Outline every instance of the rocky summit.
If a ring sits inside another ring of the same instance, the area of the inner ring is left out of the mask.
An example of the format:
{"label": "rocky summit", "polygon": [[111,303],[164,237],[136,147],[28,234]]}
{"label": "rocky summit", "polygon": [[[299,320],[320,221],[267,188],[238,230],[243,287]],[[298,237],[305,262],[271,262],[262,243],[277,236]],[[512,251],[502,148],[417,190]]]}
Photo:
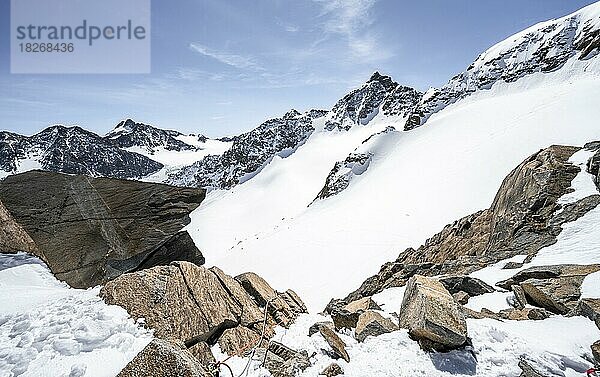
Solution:
{"label": "rocky summit", "polygon": [[187,260],[201,265],[205,260],[187,233],[180,230],[190,221],[188,214],[199,205],[204,198],[204,189],[187,189],[158,184],[37,171],[31,171],[8,177],[0,183],[0,199],[10,214],[35,243],[35,247],[24,248],[45,261],[56,277],[74,287],[85,288],[103,283],[123,273],[167,263],[173,260]]}

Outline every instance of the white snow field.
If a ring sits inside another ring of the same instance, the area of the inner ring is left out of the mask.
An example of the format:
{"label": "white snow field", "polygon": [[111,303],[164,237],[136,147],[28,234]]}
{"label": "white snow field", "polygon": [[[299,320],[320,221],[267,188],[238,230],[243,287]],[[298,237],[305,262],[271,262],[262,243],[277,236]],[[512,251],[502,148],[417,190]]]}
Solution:
{"label": "white snow field", "polygon": [[504,177],[526,157],[551,144],[582,145],[587,142],[600,139],[600,108],[597,101],[600,96],[600,64],[597,58],[582,62],[573,59],[557,72],[532,74],[513,83],[498,83],[489,90],[477,92],[432,116],[424,126],[408,132],[389,132],[370,150],[374,155],[368,170],[352,180],[348,188],[339,194],[308,206],[322,187],[335,161],[342,160],[370,134],[380,131],[390,124],[401,130],[404,121],[377,117],[366,126],[355,126],[348,132],[323,132],[321,119],[307,142],[288,158],[276,158],[253,179],[228,191],[213,191],[192,215],[192,223],[187,227],[210,265],[218,265],[231,275],[254,270],[280,289],[290,287],[296,290],[313,311],[321,310],[330,298],[343,296],[357,287],[367,277],[377,272],[382,263],[393,259],[408,246],[415,247],[456,219],[489,206]]}
{"label": "white snow field", "polygon": [[[600,338],[600,331],[592,320],[582,317],[565,317],[556,315],[542,321],[500,321],[489,319],[467,319],[468,335],[472,339],[474,360],[468,351],[453,351],[449,353],[427,353],[421,350],[416,342],[409,338],[407,330],[403,329],[376,337],[368,337],[362,344],[354,340],[352,331],[348,330],[340,336],[347,345],[350,364],[341,359],[335,361],[345,370],[345,375],[354,377],[465,376],[519,376],[521,372],[518,363],[522,357],[551,376],[579,377],[585,375],[585,371],[592,366],[590,345]],[[556,244],[540,250],[539,255],[520,269],[524,269],[536,265],[571,263],[589,264],[600,263],[599,251],[600,229],[590,225],[590,221],[600,222],[598,211],[594,210],[575,221],[565,224]],[[321,351],[330,349],[320,334],[308,335],[309,327],[319,321],[326,321],[332,318],[318,315],[303,315],[288,329],[278,328],[274,339],[292,348],[307,351],[309,355],[316,353],[311,360],[312,364],[301,376],[316,376],[333,361]],[[394,320],[393,312],[398,314],[406,287],[388,288],[372,297],[383,309],[381,314]],[[496,292],[470,298],[467,307],[480,311],[483,307],[496,311],[508,308],[507,298],[513,296],[512,292]],[[519,270],[515,269],[505,270],[501,268],[509,261],[522,262],[526,256],[516,256],[475,272],[471,276],[482,279],[492,285],[513,275]],[[586,196],[599,193],[596,189],[590,190],[591,175],[583,170],[573,182],[574,192],[559,198],[564,203],[569,203]],[[600,273],[587,276],[582,289],[584,297],[600,298]],[[261,360],[251,361],[248,377],[269,376],[268,372],[259,367]],[[227,362],[237,374],[243,370],[248,360],[243,358],[234,358]],[[573,163],[580,163],[589,152],[580,150],[570,159]],[[226,357],[216,345],[212,350],[219,361]]]}
{"label": "white snow field", "polygon": [[99,288],[84,290],[70,288],[64,283],[58,281],[41,261],[33,257],[0,254],[0,376],[59,377],[103,376],[113,377],[151,341],[153,335],[132,320],[122,307],[106,305],[98,296]]}

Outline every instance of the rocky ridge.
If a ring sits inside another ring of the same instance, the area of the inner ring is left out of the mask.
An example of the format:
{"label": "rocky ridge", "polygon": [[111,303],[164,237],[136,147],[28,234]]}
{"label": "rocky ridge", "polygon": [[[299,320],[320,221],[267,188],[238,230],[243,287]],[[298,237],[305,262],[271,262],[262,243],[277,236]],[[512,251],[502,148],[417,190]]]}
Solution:
{"label": "rocky ridge", "polygon": [[498,81],[513,82],[524,76],[539,72],[550,72],[559,69],[571,58],[582,60],[590,59],[597,55],[600,47],[600,31],[594,4],[565,17],[535,25],[493,46],[483,53],[463,72],[455,76],[443,87],[429,90],[412,110],[403,129],[409,130],[423,125],[430,116],[451,104],[479,90],[488,89]]}
{"label": "rocky ridge", "polygon": [[326,130],[349,130],[353,125],[360,124],[364,125],[370,122],[381,110],[384,115],[404,117],[408,115],[416,104],[421,100],[423,94],[412,88],[399,85],[388,76],[382,75],[376,71],[364,85],[350,92],[337,102],[329,113],[325,125]]}
{"label": "rocky ridge", "polygon": [[449,274],[467,274],[504,259],[520,254],[528,254],[531,258],[542,248],[556,242],[556,237],[562,230],[562,224],[573,221],[597,206],[600,202],[600,195],[592,195],[566,205],[558,204],[558,198],[570,191],[571,182],[581,169],[567,161],[580,148],[561,146],[551,146],[532,155],[511,172],[504,180],[490,208],[464,217],[447,226],[439,233],[430,238],[416,250],[410,248],[401,253],[395,261],[384,264],[378,274],[367,279],[360,288],[348,295],[342,302],[348,302],[375,294],[386,288],[402,286],[414,275],[435,276]]}
{"label": "rocky ridge", "polygon": [[290,154],[307,139],[314,130],[312,121],[325,115],[327,111],[319,110],[311,110],[302,114],[292,109],[281,117],[268,120],[256,128],[233,138],[232,147],[221,155],[210,155],[195,163],[169,176],[168,183],[183,186],[187,186],[228,189],[249,179],[256,174],[276,155],[286,157]]}

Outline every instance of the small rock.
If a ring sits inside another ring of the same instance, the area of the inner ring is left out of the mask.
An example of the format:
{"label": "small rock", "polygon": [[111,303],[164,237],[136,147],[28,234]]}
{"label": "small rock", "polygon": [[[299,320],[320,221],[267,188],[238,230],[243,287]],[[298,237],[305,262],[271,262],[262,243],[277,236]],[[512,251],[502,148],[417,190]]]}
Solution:
{"label": "small rock", "polygon": [[336,330],[347,329],[351,329],[356,327],[359,317],[362,312],[363,311],[351,312],[345,309],[335,310],[330,314],[334,323]]}
{"label": "small rock", "polygon": [[350,312],[354,312],[372,310],[381,310],[381,307],[370,297],[366,297],[364,298],[360,299],[350,302],[343,308]]}
{"label": "small rock", "polygon": [[584,316],[595,322],[598,328],[600,329],[600,299],[584,298],[579,301],[577,309],[577,312],[583,316]]}
{"label": "small rock", "polygon": [[350,362],[349,356],[345,348],[346,345],[333,330],[325,326],[319,328],[320,333],[332,349],[337,356],[343,358],[346,362]]}
{"label": "small rock", "polygon": [[439,280],[450,293],[450,294],[454,294],[462,291],[466,293],[471,297],[472,297],[487,293],[491,293],[495,291],[491,286],[479,279],[464,275],[458,275],[456,276],[447,276],[439,278]]}
{"label": "small rock", "polygon": [[179,376],[194,377],[211,377],[211,375],[198,359],[181,345],[158,339],[154,339],[130,362],[124,368],[116,377],[137,377],[142,376],[165,377]]}
{"label": "small rock", "polygon": [[343,375],[344,373],[343,369],[336,363],[332,363],[324,369],[319,375],[323,375],[327,377],[332,377],[340,375]]}
{"label": "small rock", "polygon": [[459,291],[459,292],[452,294],[453,298],[460,304],[463,305],[467,304],[470,297],[469,294],[463,291]]}
{"label": "small rock", "polygon": [[409,278],[400,311],[400,326],[409,330],[409,335],[420,342],[421,348],[443,351],[459,348],[467,343],[467,325],[463,314],[459,306],[439,280],[418,275]]}
{"label": "small rock", "polygon": [[520,268],[522,267],[524,263],[516,262],[507,262],[503,267],[503,269],[515,269]]}
{"label": "small rock", "polygon": [[213,364],[216,362],[214,355],[213,355],[209,345],[205,342],[199,342],[189,348],[188,347],[188,351],[205,366]]}
{"label": "small rock", "polygon": [[520,360],[518,365],[519,367],[522,371],[519,377],[545,377],[534,369],[528,362],[524,360]]}
{"label": "small rock", "polygon": [[307,368],[310,364],[308,356],[305,351],[301,352],[296,351],[280,343],[271,341],[267,349],[259,348],[256,353],[257,359],[265,360],[264,365],[269,371],[273,377],[293,377]]}
{"label": "small rock", "polygon": [[321,326],[325,326],[328,327],[333,330],[334,328],[334,323],[330,321],[325,321],[323,322],[318,322],[312,325],[309,329],[309,336],[311,336],[316,333],[318,333]]}
{"label": "small rock", "polygon": [[375,337],[387,333],[398,330],[398,326],[389,319],[385,318],[378,313],[370,310],[368,310],[361,314],[357,323],[355,334],[355,338],[360,342],[364,341],[369,336],[373,336]]}
{"label": "small rock", "polygon": [[591,345],[592,354],[594,358],[596,365],[600,365],[600,340],[597,341]]}
{"label": "small rock", "polygon": [[515,308],[511,309],[501,310],[498,314],[501,318],[511,320],[542,320],[550,317],[553,313],[550,312],[542,308],[530,308],[516,309]]}
{"label": "small rock", "polygon": [[515,300],[514,303],[516,308],[519,309],[523,309],[527,305],[527,301],[525,293],[522,287],[518,285],[512,285],[511,288],[515,296]]}

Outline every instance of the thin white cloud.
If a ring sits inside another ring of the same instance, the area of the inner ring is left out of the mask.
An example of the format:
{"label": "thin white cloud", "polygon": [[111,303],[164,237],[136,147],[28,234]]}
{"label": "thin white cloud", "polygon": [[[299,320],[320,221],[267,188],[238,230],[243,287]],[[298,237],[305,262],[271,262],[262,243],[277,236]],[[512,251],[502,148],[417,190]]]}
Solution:
{"label": "thin white cloud", "polygon": [[253,57],[240,55],[216,50],[210,48],[204,45],[197,43],[190,43],[190,49],[200,54],[214,59],[224,64],[240,69],[258,71],[262,71],[263,69],[255,60]]}
{"label": "thin white cloud", "polygon": [[322,25],[323,31],[327,34],[334,34],[344,37],[353,56],[363,59],[365,61],[375,61],[387,59],[394,55],[390,50],[379,44],[377,39],[370,29],[375,21],[372,9],[378,0],[312,0],[321,6],[321,15],[325,20]]}

